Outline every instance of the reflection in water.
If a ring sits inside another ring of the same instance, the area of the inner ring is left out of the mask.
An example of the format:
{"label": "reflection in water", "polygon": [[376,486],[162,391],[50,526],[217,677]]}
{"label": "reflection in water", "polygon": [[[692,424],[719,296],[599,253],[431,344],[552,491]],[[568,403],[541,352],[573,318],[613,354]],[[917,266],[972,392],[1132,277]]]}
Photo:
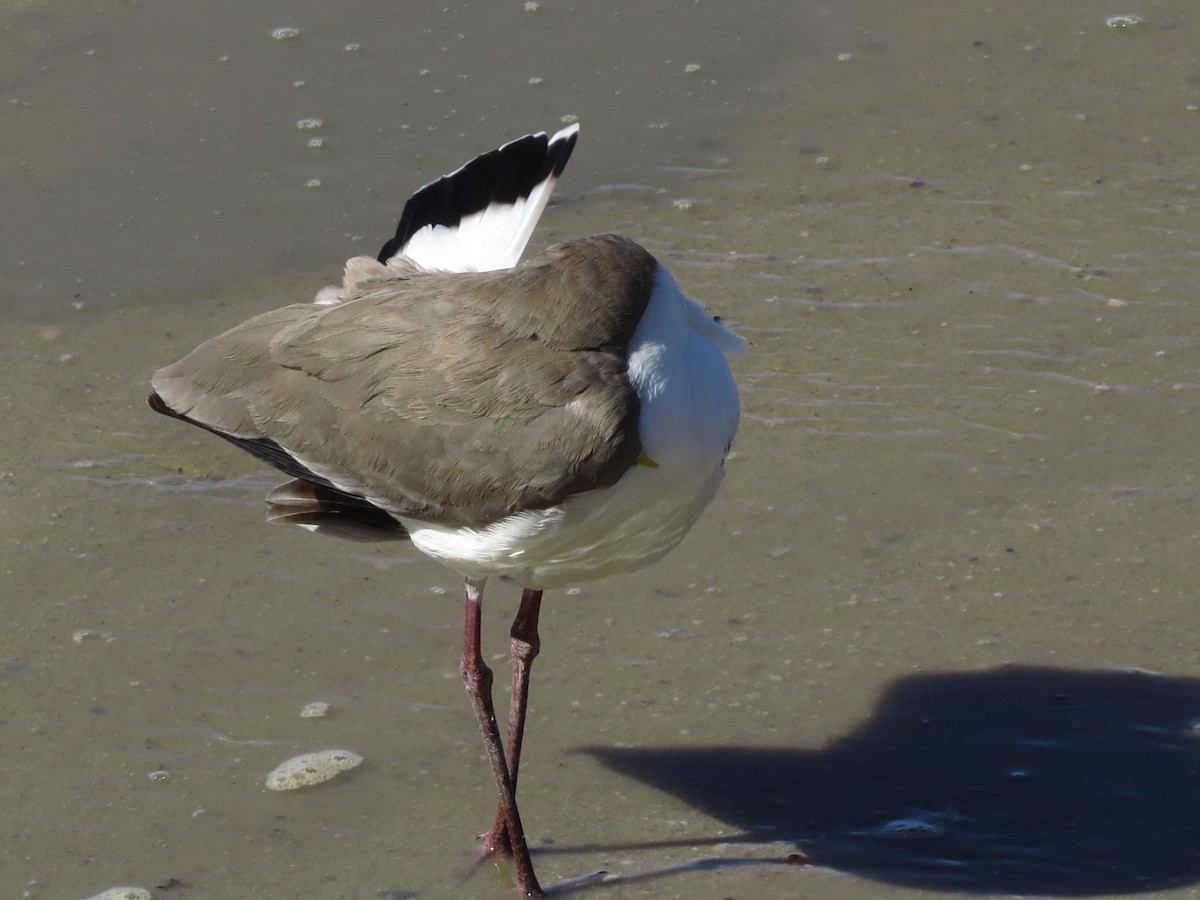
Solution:
{"label": "reflection in water", "polygon": [[1194,723],[1200,714],[1200,680],[1159,676],[1139,671],[1073,671],[1015,666],[986,672],[919,675],[895,683],[860,728],[820,750],[745,747],[589,748],[606,766],[666,791],[743,830],[746,842],[795,841],[812,863],[887,882],[928,889],[992,893],[1078,895],[1142,892],[1200,882],[1200,859],[1193,849],[1200,822],[1200,781]]}

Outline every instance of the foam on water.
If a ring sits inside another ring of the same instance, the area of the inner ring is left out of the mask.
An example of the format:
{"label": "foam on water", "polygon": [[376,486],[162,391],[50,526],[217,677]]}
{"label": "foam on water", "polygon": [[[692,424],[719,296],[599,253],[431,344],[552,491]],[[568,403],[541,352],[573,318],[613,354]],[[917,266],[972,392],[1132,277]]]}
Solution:
{"label": "foam on water", "polygon": [[292,790],[321,783],[331,779],[340,773],[356,767],[363,762],[363,757],[352,751],[341,749],[334,749],[304,754],[288,759],[275,768],[266,778],[266,788],[277,791]]}

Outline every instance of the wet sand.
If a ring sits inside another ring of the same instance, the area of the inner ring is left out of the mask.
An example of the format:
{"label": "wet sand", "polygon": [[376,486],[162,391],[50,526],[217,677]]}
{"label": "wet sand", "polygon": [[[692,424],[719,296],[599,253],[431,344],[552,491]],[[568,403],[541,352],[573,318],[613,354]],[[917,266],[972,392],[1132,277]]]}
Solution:
{"label": "wet sand", "polygon": [[[579,117],[581,142],[530,248],[578,234],[615,229],[642,242],[751,344],[736,366],[745,412],[723,493],[682,547],[651,569],[547,596],[522,773],[522,807],[540,876],[549,884],[603,869],[615,875],[594,897],[909,898],[933,893],[1191,896],[1200,875],[1189,850],[1196,830],[1193,724],[1200,716],[1195,615],[1198,205],[1198,28],[1184,0],[1154,4],[1141,23],[1117,28],[1086,0],[1012,8],[957,1],[880,11],[878,4],[572,5],[545,2],[397,9],[292,3],[264,12],[225,2],[190,10],[17,3],[0,14],[13,49],[1,63],[4,188],[0,503],[5,626],[0,632],[0,806],[13,812],[0,853],[0,894],[78,900],[117,884],[143,885],[158,897],[511,897],[505,872],[462,877],[493,810],[493,788],[458,673],[460,579],[399,545],[367,549],[263,524],[262,497],[278,478],[214,439],[155,416],[144,405],[148,374],[215,332],[337,280],[345,257],[378,249],[411,189],[503,140]],[[338,746],[363,755],[365,764],[307,792],[268,792],[264,776],[287,757]],[[485,638],[502,673],[517,587],[489,588]],[[325,718],[299,716],[310,701],[332,704]],[[816,865],[779,865],[798,852]]]}

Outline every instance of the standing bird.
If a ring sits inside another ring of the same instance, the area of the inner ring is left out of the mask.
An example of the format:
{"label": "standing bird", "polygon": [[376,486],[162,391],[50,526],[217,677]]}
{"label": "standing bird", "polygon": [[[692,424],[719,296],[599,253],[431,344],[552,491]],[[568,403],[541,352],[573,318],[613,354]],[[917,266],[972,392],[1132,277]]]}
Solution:
{"label": "standing bird", "polygon": [[[525,261],[519,259],[577,141],[577,124],[551,137],[539,132],[513,141],[422,187],[408,200],[395,233],[376,258],[356,257],[346,262],[343,286],[321,290],[315,301],[266,312],[204,343],[183,359],[154,373],[149,404],[156,411],[206,429],[293,477],[268,495],[269,519],[357,540],[404,540],[465,576],[466,603],[461,672],[483,734],[500,796],[496,818],[484,841],[484,856],[512,856],[519,889],[525,896],[540,896],[515,797],[532,659],[539,653],[538,618],[543,589],[646,567],[676,546],[715,494],[739,419],[739,396],[725,357],[742,351],[744,342],[682,293],[671,276],[644,248],[625,237],[603,234],[560,243]],[[506,743],[501,738],[480,643],[480,605],[485,582],[492,575],[511,577],[525,587],[511,631],[513,687]]]}

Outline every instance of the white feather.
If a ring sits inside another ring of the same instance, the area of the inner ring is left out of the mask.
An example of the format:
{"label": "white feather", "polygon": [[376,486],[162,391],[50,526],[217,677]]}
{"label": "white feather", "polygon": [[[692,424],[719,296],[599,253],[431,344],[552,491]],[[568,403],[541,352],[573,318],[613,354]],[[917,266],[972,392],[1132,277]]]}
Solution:
{"label": "white feather", "polygon": [[[531,190],[529,196],[511,204],[494,203],[477,213],[464,217],[456,226],[428,225],[414,233],[404,247],[402,255],[426,271],[447,273],[489,271],[514,267],[518,263],[553,192],[557,177],[552,174]],[[569,138],[580,129],[577,123],[558,132],[550,139],[551,143]],[[445,177],[452,178],[461,169]]]}

